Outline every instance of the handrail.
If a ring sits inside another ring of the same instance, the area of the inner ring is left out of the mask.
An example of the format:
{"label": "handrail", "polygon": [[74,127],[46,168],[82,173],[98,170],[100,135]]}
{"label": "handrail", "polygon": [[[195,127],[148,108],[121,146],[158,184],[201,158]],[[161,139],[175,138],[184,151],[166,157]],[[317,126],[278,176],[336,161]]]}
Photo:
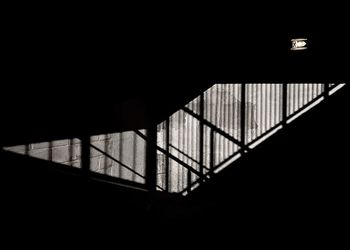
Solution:
{"label": "handrail", "polygon": [[[90,143],[89,146],[93,148],[109,158],[121,165],[123,167],[127,169],[136,175],[144,179],[146,179],[146,177],[142,175],[126,165],[121,162],[112,156],[100,149],[94,145]],[[155,186],[163,191],[165,191],[165,189],[164,189],[158,185]]]}
{"label": "handrail", "polygon": [[[192,167],[180,160],[176,157],[171,154],[165,150],[158,146],[156,146],[157,150],[158,150],[163,153],[167,156],[181,165],[190,171],[195,174],[199,177],[203,176],[203,178],[205,178],[200,172],[192,168]],[[140,136],[142,138],[147,141],[148,140],[147,136],[144,135],[136,130],[133,131]]]}
{"label": "handrail", "polygon": [[[189,185],[178,192],[181,194],[191,191],[194,186],[199,184],[204,180],[201,178],[210,178],[214,171],[225,165],[230,163],[237,155],[246,153],[252,150],[251,146],[255,144],[278,129],[287,125],[287,122],[296,117],[319,101],[324,97],[326,98],[333,89],[337,88],[339,84],[320,84],[309,86],[302,84],[289,85],[285,83],[280,83],[274,87],[268,86],[271,90],[273,88],[274,93],[264,94],[259,94],[261,97],[256,97],[260,102],[265,103],[271,100],[265,98],[275,98],[273,104],[269,103],[270,106],[263,106],[264,113],[260,115],[260,122],[265,121],[264,128],[260,128],[259,132],[255,131],[254,135],[250,130],[250,139],[248,139],[248,134],[244,133],[246,126],[247,119],[252,119],[253,116],[249,114],[245,105],[241,105],[241,109],[236,111],[240,113],[241,125],[241,140],[237,139],[218,127],[208,120],[204,119],[203,112],[203,98],[199,99],[201,107],[199,114],[186,107],[180,109],[210,129],[209,141],[209,148],[210,165],[209,169],[203,162],[203,167],[208,171],[202,175],[198,175],[200,179],[192,180]],[[240,147],[228,157],[221,155],[224,159],[215,166],[213,165],[214,159],[214,152],[213,139],[214,133],[222,136],[231,142]],[[242,84],[241,91],[241,101],[249,101],[247,97],[253,98],[252,92],[248,92],[245,85]],[[198,164],[199,160],[194,159],[168,142],[169,146],[174,148],[187,157]],[[256,84],[252,85],[250,90],[263,88],[262,85]],[[275,116],[271,119],[267,114],[267,108]],[[169,153],[162,149],[161,152],[170,157]],[[192,169],[185,167],[193,173]],[[200,154],[206,153],[201,150]],[[217,95],[215,100],[219,100]],[[226,112],[227,108],[222,110]],[[203,129],[199,130],[204,133]],[[203,135],[198,135],[202,138]]]}
{"label": "handrail", "polygon": [[[262,141],[273,133],[286,126],[301,114],[321,101],[326,101],[343,83],[291,84],[284,83],[272,84],[241,84],[220,85],[203,93],[197,98],[174,114],[165,121],[166,128],[158,133],[165,132],[161,138],[161,147],[157,143],[157,134],[151,138],[137,130],[133,132],[147,142],[147,149],[152,149],[150,154],[148,151],[144,152],[147,162],[145,168],[146,175],[143,175],[91,143],[89,136],[79,137],[81,141],[81,174],[86,177],[90,177],[95,173],[97,177],[108,176],[102,173],[96,173],[91,170],[91,147],[118,164],[121,169],[125,169],[146,181],[146,185],[134,182],[139,186],[145,185],[145,189],[155,187],[160,190],[168,192],[172,190],[181,194],[192,191],[195,185],[201,184],[205,180],[210,179],[214,174],[240,157],[248,155]],[[156,159],[157,150],[166,160],[159,163],[164,165],[154,165],[153,162],[148,162],[149,158]],[[157,171],[162,172],[161,177],[156,177]],[[180,178],[173,182],[173,175]],[[148,178],[153,179],[148,186]],[[166,178],[158,183],[158,178]],[[146,169],[153,169],[149,174]],[[177,166],[177,170],[171,166]]]}
{"label": "handrail", "polygon": [[[230,135],[218,128],[214,125],[212,124],[208,121],[204,119],[202,119],[202,120],[204,124],[212,129],[219,134],[223,136],[234,143],[248,151],[251,149],[245,145],[240,141]],[[201,120],[201,117],[189,109],[185,107],[183,107],[182,110],[183,110],[194,117],[200,120]]]}
{"label": "handrail", "polygon": [[[196,163],[199,164],[199,161],[196,160],[191,157],[179,149],[174,146],[170,144],[169,143],[169,147],[170,147],[174,149],[179,152],[179,153],[183,155],[187,158]],[[211,170],[205,166],[202,166],[207,170]]]}
{"label": "handrail", "polygon": [[146,179],[146,177],[142,175],[126,165],[121,162],[112,156],[100,149],[94,145],[90,143],[89,146],[93,148],[109,158],[116,162],[122,166],[127,169],[131,172],[140,177],[144,179]]}

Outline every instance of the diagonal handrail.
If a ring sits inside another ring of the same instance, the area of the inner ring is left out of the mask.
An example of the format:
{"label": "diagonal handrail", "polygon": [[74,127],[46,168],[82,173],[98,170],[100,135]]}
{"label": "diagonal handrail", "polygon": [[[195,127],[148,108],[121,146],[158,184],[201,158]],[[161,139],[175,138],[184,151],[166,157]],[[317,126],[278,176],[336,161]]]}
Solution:
{"label": "diagonal handrail", "polygon": [[[241,153],[245,153],[251,150],[251,146],[257,142],[280,128],[286,126],[288,121],[296,117],[306,110],[319,101],[323,98],[327,98],[332,90],[338,87],[339,84],[323,84],[319,93],[315,96],[308,100],[299,107],[290,114],[287,114],[287,106],[290,105],[287,98],[287,83],[282,85],[282,93],[280,92],[282,96],[282,105],[280,108],[280,113],[282,110],[282,120],[273,125],[273,126],[257,136],[249,142],[245,143],[236,139],[211,123],[203,118],[200,114],[197,114],[188,108],[184,106],[181,110],[187,113],[207,126],[213,131],[223,136],[227,139],[241,147],[240,149],[225,159],[216,166],[211,166],[210,170],[206,173],[202,175],[205,177],[210,178],[213,172],[228,163],[236,156]],[[178,193],[182,194],[191,191],[194,186],[201,183],[202,179],[197,179],[188,186]],[[211,155],[214,152],[210,152]]]}
{"label": "diagonal handrail", "polygon": [[[146,180],[146,177],[142,175],[133,169],[129,167],[123,163],[107,153],[100,149],[94,145],[90,143],[89,146],[93,148],[107,157],[121,165],[123,167],[127,169],[136,175],[145,180]],[[158,185],[155,186],[163,191],[165,191],[165,189],[164,189]]]}
{"label": "diagonal handrail", "polygon": [[[286,126],[286,122],[291,119],[295,117],[323,98],[324,96],[327,97],[332,90],[339,86],[339,84],[325,84],[324,89],[324,91],[319,94],[307,103],[293,113],[289,115],[285,114],[280,122],[276,124],[272,127],[245,145],[245,146],[249,147],[282,125],[282,126]],[[210,176],[214,171],[222,166],[228,162],[236,156],[244,151],[241,147],[241,149],[237,151],[227,158],[222,162],[214,168],[209,171],[211,172],[206,173],[205,176]],[[192,182],[192,185],[187,187],[178,193],[183,194],[190,191],[193,187],[194,186],[202,182],[201,181],[200,179],[195,180],[197,181]],[[286,112],[287,102],[286,98],[282,98],[284,99],[283,106],[283,110],[285,110]],[[190,112],[187,113],[192,113],[198,117],[200,117],[199,116],[195,114],[186,108],[183,108],[184,111],[190,111]],[[283,92],[283,95],[286,96],[286,92]]]}
{"label": "diagonal handrail", "polygon": [[207,120],[203,118],[203,119],[198,115],[189,109],[185,107],[183,107],[182,110],[191,115],[197,119],[203,121],[204,125],[208,126],[209,127],[214,131],[223,136],[227,139],[231,141],[239,146],[245,150],[249,151],[251,149],[246,145],[244,144],[240,141],[235,138],[224,131],[220,129],[211,123]]}
{"label": "diagonal handrail", "polygon": [[[172,144],[168,144],[170,145],[168,146],[172,148],[187,158],[194,162],[198,164],[200,164],[200,162],[188,155],[184,152],[179,149],[173,145]],[[203,166],[205,169],[209,171],[211,169],[207,168],[209,167]]]}
{"label": "diagonal handrail", "polygon": [[107,153],[100,149],[94,145],[90,143],[89,146],[93,148],[104,155],[121,165],[123,167],[127,169],[131,172],[140,177],[144,179],[146,179],[146,177],[142,175],[133,169],[129,167],[123,163]]}
{"label": "diagonal handrail", "polygon": [[[156,146],[156,149],[163,153],[170,158],[178,163],[184,167],[188,170],[195,174],[199,177],[203,177],[205,179],[206,177],[198,171],[194,169],[190,166],[173,155],[165,150],[158,146]],[[148,141],[148,137],[136,130],[134,130],[134,132],[146,141]]]}

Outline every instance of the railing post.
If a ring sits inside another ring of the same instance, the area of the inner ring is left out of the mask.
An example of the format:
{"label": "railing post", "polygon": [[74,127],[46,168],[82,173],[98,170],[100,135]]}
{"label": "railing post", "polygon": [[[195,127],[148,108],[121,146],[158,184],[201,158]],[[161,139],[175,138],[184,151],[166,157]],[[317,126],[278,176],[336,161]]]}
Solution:
{"label": "railing post", "polygon": [[[246,114],[245,110],[246,96],[246,87],[245,83],[242,83],[241,86],[241,111],[240,109],[241,117],[240,121],[241,133],[241,141],[242,145],[245,145],[245,118]],[[242,148],[242,152],[244,153],[244,151]]]}
{"label": "railing post", "polygon": [[[204,121],[204,96],[202,93],[200,96],[200,111],[199,109],[200,120],[199,143],[200,148],[199,149],[199,156],[200,156],[199,160],[200,174],[203,175],[204,171],[204,167],[203,166],[204,162],[203,158],[204,160],[204,124],[203,119]],[[199,178],[201,178],[201,184],[203,181],[202,177]]]}
{"label": "railing post", "polygon": [[329,97],[330,85],[331,84],[326,83],[328,84],[324,84],[324,93],[323,93],[325,98],[328,98]]}
{"label": "railing post", "polygon": [[[169,156],[167,155],[165,155],[165,189],[168,193],[170,191],[169,182],[170,173],[169,172]],[[168,154],[169,152],[169,144],[170,138],[169,121],[169,117],[165,122],[166,127],[165,130],[166,134],[165,138],[166,142],[165,149]]]}
{"label": "railing post", "polygon": [[155,125],[154,125],[147,129],[147,134],[146,155],[146,185],[149,191],[155,191],[156,189],[157,177],[157,148],[156,150],[157,142],[157,129]]}
{"label": "railing post", "polygon": [[193,190],[191,189],[192,183],[192,176],[190,170],[187,170],[187,181],[188,193],[189,193]]}
{"label": "railing post", "polygon": [[90,137],[86,135],[85,134],[82,138],[81,136],[81,163],[82,171],[83,175],[87,175],[89,173],[90,169]]}
{"label": "railing post", "polygon": [[288,92],[287,94],[288,89],[288,85],[286,83],[282,83],[282,124],[285,125],[286,125],[287,117],[287,98]]}
{"label": "railing post", "polygon": [[210,170],[210,174],[213,174],[214,164],[215,157],[214,152],[214,131],[212,128],[210,131],[210,164],[209,168]]}

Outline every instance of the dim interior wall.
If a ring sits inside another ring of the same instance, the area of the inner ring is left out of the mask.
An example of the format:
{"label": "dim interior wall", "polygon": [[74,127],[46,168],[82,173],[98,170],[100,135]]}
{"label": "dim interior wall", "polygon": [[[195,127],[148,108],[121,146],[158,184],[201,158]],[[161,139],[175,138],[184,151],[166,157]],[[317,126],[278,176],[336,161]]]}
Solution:
{"label": "dim interior wall", "polygon": [[[135,133],[131,131],[127,132],[90,136],[90,144],[101,150],[102,152],[91,147],[90,150],[90,171],[141,183],[146,183],[143,177],[145,173],[145,162],[146,142]],[[81,168],[81,140],[75,138],[69,139],[38,143],[26,145],[21,145],[3,148],[9,151],[30,156],[41,159],[55,162],[74,167]]]}
{"label": "dim interior wall", "polygon": [[21,154],[29,155],[30,156],[41,159],[55,162],[76,167],[81,167],[81,141],[78,139],[67,139],[63,140],[60,140],[48,142],[34,143],[36,144],[21,145],[9,147],[5,147],[5,150]]}

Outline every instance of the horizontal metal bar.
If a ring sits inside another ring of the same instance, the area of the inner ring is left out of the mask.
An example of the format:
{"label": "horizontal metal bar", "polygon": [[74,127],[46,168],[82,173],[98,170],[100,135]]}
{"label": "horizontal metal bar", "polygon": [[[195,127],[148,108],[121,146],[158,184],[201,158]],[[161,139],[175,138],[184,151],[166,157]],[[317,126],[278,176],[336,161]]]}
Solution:
{"label": "horizontal metal bar", "polygon": [[[167,156],[175,161],[184,167],[189,170],[193,173],[200,177],[204,177],[200,172],[192,168],[192,167],[178,159],[178,158],[174,156],[165,150],[158,146],[156,146],[157,150],[158,150],[163,153]],[[148,140],[146,136],[139,132],[135,130],[133,131],[140,136],[142,138],[147,141]]]}
{"label": "horizontal metal bar", "polygon": [[110,176],[102,173],[94,172],[90,172],[87,178],[90,179],[97,181],[108,183],[116,185],[121,186],[147,191],[147,188],[145,184],[119,178],[120,177]]}
{"label": "horizontal metal bar", "polygon": [[[179,152],[179,153],[183,155],[192,161],[198,164],[199,164],[199,161],[196,160],[191,157],[177,148],[171,144],[169,144],[169,148],[170,147],[174,149]],[[205,166],[202,166],[206,169],[208,170],[210,169]]]}

